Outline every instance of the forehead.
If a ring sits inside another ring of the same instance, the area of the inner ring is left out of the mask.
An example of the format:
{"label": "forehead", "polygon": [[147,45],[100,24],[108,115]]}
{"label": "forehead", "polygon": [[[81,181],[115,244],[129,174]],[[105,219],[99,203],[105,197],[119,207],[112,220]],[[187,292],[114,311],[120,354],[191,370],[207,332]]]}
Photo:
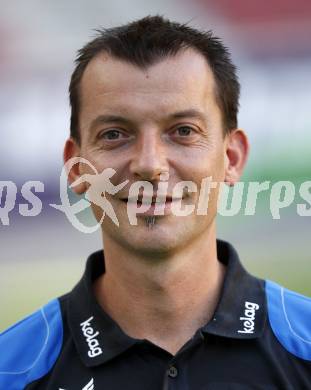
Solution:
{"label": "forehead", "polygon": [[184,110],[190,107],[204,108],[209,105],[215,105],[215,82],[213,74],[203,55],[192,49],[186,49],[171,57],[165,58],[154,64],[144,69],[127,62],[115,58],[105,53],[101,53],[91,60],[84,72],[80,85],[81,107],[80,116],[89,116],[96,111],[116,108],[120,111],[140,111],[145,113],[166,112],[177,107]]}

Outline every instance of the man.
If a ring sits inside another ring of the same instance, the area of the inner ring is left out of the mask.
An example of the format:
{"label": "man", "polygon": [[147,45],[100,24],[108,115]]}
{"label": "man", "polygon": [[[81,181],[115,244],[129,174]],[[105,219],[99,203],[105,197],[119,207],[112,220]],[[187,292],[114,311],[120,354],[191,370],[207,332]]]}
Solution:
{"label": "man", "polygon": [[[100,31],[98,37],[80,50],[70,86],[71,115],[71,135],[64,148],[64,162],[80,157],[86,160],[100,173],[113,168],[112,184],[123,189],[105,195],[116,214],[118,225],[111,218],[104,218],[102,224],[103,250],[89,256],[84,277],[71,292],[53,301],[2,334],[0,338],[0,389],[136,389],[311,389],[311,301],[272,282],[255,278],[244,270],[234,249],[230,244],[216,239],[216,216],[219,187],[209,192],[208,213],[191,213],[181,216],[172,211],[200,203],[199,191],[183,190],[176,196],[174,189],[181,182],[191,182],[199,189],[205,178],[212,177],[213,182],[234,186],[241,176],[248,154],[247,136],[237,125],[239,84],[229,53],[220,40],[208,32],[203,32],[156,16],[147,17],[124,26]],[[143,192],[134,200],[129,194],[129,187],[137,182],[151,184],[152,191],[150,208],[137,214],[137,225],[129,222],[128,211],[144,206]],[[73,166],[69,173],[69,182],[79,195],[89,191],[89,184],[81,178],[91,174],[88,164],[80,163]],[[157,191],[165,181],[167,185],[162,214],[155,212]],[[94,201],[92,207],[97,220],[101,221],[103,210]]]}

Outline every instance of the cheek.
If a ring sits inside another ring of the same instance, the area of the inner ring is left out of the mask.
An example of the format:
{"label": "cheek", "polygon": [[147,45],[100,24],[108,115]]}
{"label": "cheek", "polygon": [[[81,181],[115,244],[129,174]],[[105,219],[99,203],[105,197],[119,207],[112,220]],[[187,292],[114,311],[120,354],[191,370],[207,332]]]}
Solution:
{"label": "cheek", "polygon": [[184,157],[184,165],[183,171],[187,173],[188,180],[195,181],[198,185],[202,180],[202,179],[207,177],[211,177],[212,181],[223,181],[224,177],[224,156],[221,154],[216,155],[212,155],[207,152],[204,154],[198,154],[198,156],[192,158]]}
{"label": "cheek", "polygon": [[[115,161],[111,159],[102,151],[95,148],[89,147],[88,148],[82,149],[82,153],[81,156],[90,162],[91,165],[96,169],[98,173],[101,173],[104,169],[109,168],[114,168],[116,171],[115,162],[114,164],[110,163],[113,161],[114,162]],[[87,169],[89,170],[89,166]]]}
{"label": "cheek", "polygon": [[98,221],[96,222],[100,222],[103,214],[103,212],[101,208],[93,203],[91,203],[91,206],[93,214],[94,215],[96,220]]}
{"label": "cheek", "polygon": [[128,178],[126,174],[126,165],[122,164],[122,160],[120,163],[119,159],[113,158],[107,153],[90,149],[85,149],[87,150],[82,151],[82,157],[89,161],[90,165],[82,164],[80,172],[85,173],[96,174],[101,174],[105,169],[110,168],[114,169],[115,173],[109,177],[109,181],[115,186],[119,184]]}

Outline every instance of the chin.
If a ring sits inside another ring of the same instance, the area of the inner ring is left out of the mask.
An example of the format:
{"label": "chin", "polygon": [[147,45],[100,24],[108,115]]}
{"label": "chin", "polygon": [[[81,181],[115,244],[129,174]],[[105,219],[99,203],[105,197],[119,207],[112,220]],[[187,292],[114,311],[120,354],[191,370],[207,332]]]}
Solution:
{"label": "chin", "polygon": [[113,230],[108,232],[107,229],[103,229],[106,236],[109,235],[111,239],[128,251],[133,252],[142,256],[150,258],[164,258],[180,250],[188,241],[192,239],[192,235],[190,231],[185,230],[183,225],[176,226],[158,225],[156,224],[152,227],[148,227],[146,223],[142,224],[138,224],[137,226],[127,226],[123,229],[121,224],[119,228],[114,226]]}
{"label": "chin", "polygon": [[155,240],[151,241],[153,242],[139,241],[140,240],[134,241],[128,242],[130,241],[124,242],[123,240],[123,245],[127,246],[128,249],[143,257],[152,259],[153,258],[159,259],[166,258],[177,251],[178,247],[177,243],[170,242],[166,242]]}

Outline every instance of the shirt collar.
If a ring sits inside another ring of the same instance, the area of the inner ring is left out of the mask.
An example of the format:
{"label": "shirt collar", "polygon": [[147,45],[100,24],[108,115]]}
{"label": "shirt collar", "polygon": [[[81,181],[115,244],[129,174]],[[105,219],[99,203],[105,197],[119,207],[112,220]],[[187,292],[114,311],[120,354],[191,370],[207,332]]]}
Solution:
{"label": "shirt collar", "polygon": [[97,366],[107,361],[120,354],[135,344],[142,341],[127,336],[114,320],[101,308],[96,299],[92,286],[95,279],[105,272],[104,254],[102,250],[94,253],[88,257],[84,274],[82,278],[70,293],[67,303],[68,319],[69,326],[78,352],[82,360],[87,367]]}
{"label": "shirt collar", "polygon": [[219,261],[227,266],[221,297],[217,306],[212,320],[203,327],[203,332],[220,336],[238,339],[251,339],[260,337],[263,333],[265,327],[267,312],[265,289],[265,281],[251,275],[245,270],[240,261],[238,254],[232,245],[222,240],[217,240],[217,253]]}
{"label": "shirt collar", "polygon": [[[79,354],[85,365],[89,367],[101,364],[117,356],[142,340],[135,339],[125,334],[115,321],[100,307],[93,292],[92,285],[95,279],[105,272],[104,253],[102,250],[90,255],[87,261],[85,272],[82,278],[70,293],[67,303],[69,327]],[[217,240],[217,251],[218,259],[227,266],[225,278],[220,301],[216,309],[213,319],[201,328],[204,333],[233,338],[244,339],[256,338],[262,335],[266,319],[266,304],[263,281],[248,274],[241,264],[237,253],[233,247],[225,241]]]}

